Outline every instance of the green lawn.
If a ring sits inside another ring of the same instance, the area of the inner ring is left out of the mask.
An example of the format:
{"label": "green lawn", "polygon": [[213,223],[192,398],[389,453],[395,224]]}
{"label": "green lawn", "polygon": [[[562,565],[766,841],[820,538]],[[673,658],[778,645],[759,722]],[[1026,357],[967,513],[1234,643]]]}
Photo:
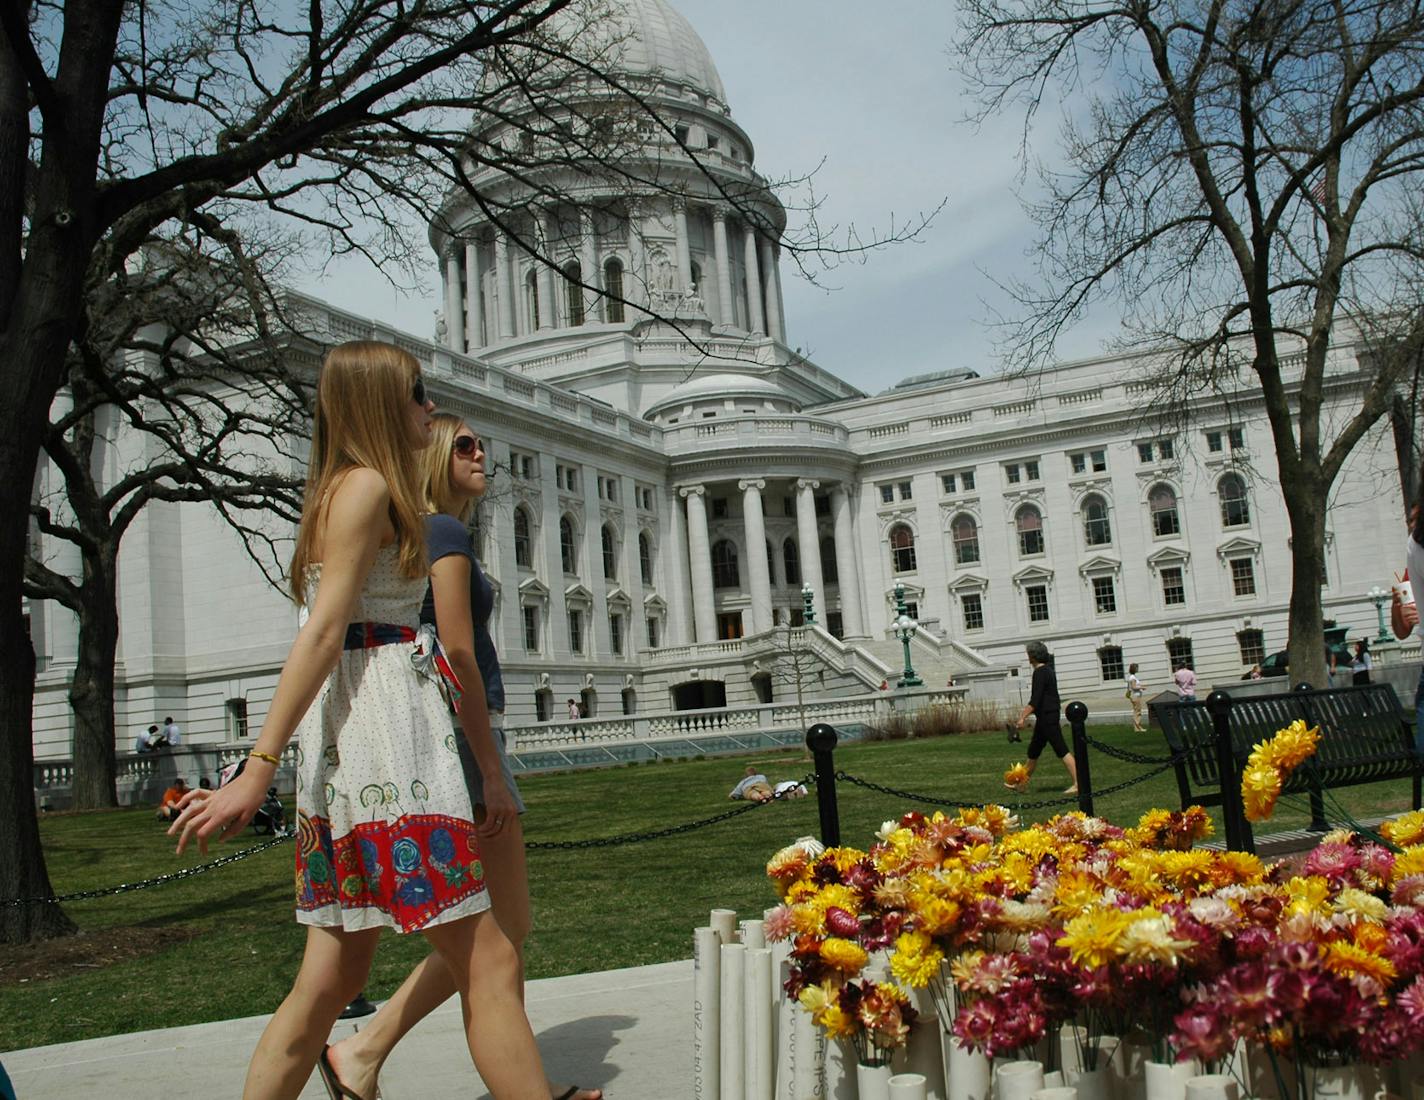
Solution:
{"label": "green lawn", "polygon": [[[292,849],[287,843],[232,865],[156,888],[71,904],[66,909],[87,935],[60,948],[0,949],[0,1051],[157,1027],[237,1017],[270,1011],[286,992],[299,960],[304,935],[292,919]],[[816,799],[775,804],[687,834],[610,848],[531,852],[535,929],[528,946],[529,976],[546,977],[689,957],[691,931],[716,906],[755,916],[775,900],[762,869],[772,851],[801,835],[818,833]],[[524,820],[530,841],[578,840],[665,827],[720,813],[746,759],[720,758],[530,777],[520,781],[530,811]],[[179,859],[148,810],[48,816],[41,824],[52,881],[61,894],[138,880],[204,861],[195,853]],[[999,781],[1004,767],[1022,757],[1023,745],[1006,745],[1002,733],[853,745],[836,753],[838,768],[878,783],[935,796],[1013,802]],[[881,821],[915,807],[912,803],[842,783],[839,788],[843,840],[864,847]],[[1130,823],[1151,805],[1176,806],[1175,784],[1169,772],[1102,800],[1096,811],[1115,822]],[[426,949],[421,938],[389,935],[378,956],[368,991],[377,999],[388,994]],[[1407,809],[1408,785],[1403,781],[1350,789],[1343,799],[1357,817]],[[1098,738],[1151,754],[1165,753],[1159,734],[1132,734],[1126,728],[1094,730]],[[800,752],[754,757],[773,779],[800,777],[811,770]],[[1092,760],[1095,787],[1111,785],[1145,770],[1098,754]],[[1049,755],[1040,770],[1031,799],[1055,795],[1065,784],[1065,773]],[[1301,825],[1307,816],[1282,805],[1271,828]],[[150,948],[136,957],[128,948],[140,941]]]}

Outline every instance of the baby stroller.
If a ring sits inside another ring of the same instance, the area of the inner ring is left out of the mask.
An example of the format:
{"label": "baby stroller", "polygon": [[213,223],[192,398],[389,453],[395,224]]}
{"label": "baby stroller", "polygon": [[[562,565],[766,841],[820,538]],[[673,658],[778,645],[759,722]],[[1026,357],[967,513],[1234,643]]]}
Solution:
{"label": "baby stroller", "polygon": [[[287,831],[284,806],[277,794],[277,787],[270,787],[263,803],[252,819],[251,826],[258,835],[285,835]],[[219,786],[225,786],[241,775],[245,768],[248,759],[244,758],[238,762],[225,767],[220,774]]]}

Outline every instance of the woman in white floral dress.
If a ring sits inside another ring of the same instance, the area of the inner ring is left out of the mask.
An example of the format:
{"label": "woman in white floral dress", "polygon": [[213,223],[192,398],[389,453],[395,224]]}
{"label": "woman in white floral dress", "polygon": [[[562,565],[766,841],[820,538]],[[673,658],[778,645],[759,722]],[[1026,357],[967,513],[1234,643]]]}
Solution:
{"label": "woman in white floral dress", "polygon": [[325,1043],[341,1009],[363,988],[382,928],[423,933],[457,978],[471,1055],[494,1097],[544,1100],[550,1093],[521,1001],[518,956],[489,912],[471,804],[458,768],[448,764],[455,747],[440,689],[415,669],[415,629],[428,577],[421,492],[413,451],[429,443],[432,411],[415,357],[392,345],[358,341],[331,349],[319,379],[308,485],[292,568],[293,595],[311,611],[293,643],[262,730],[242,775],[218,791],[194,791],[172,829],[180,834],[179,847],[240,834],[261,804],[283,751],[294,733],[299,739],[296,899],[298,921],[308,926],[305,954],[292,990],[274,1015],[253,1054],[243,1094],[245,1100],[276,1100],[297,1096],[316,1065],[331,1096],[362,1099],[334,1081]]}

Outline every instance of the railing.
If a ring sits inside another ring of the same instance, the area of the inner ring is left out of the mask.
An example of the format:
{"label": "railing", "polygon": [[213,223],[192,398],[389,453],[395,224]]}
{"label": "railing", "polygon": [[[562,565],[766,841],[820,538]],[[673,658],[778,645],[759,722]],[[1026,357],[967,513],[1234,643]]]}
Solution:
{"label": "railing", "polygon": [[873,688],[892,674],[892,668],[859,647],[842,642],[818,627],[779,628],[733,640],[666,647],[641,654],[645,671],[692,663],[716,663],[734,660],[744,661],[759,657],[788,656],[803,649],[814,655],[833,671],[854,677],[867,688]]}
{"label": "railing", "polygon": [[[164,789],[180,776],[195,788],[201,778],[207,778],[216,786],[219,773],[228,765],[246,756],[251,750],[251,743],[195,744],[143,753],[116,753],[116,787],[120,805],[132,805],[155,801]],[[40,805],[61,810],[68,806],[74,778],[74,767],[71,758],[35,760],[32,770],[33,786]],[[296,766],[297,746],[293,742],[284,752],[278,774],[281,785],[290,780]]]}

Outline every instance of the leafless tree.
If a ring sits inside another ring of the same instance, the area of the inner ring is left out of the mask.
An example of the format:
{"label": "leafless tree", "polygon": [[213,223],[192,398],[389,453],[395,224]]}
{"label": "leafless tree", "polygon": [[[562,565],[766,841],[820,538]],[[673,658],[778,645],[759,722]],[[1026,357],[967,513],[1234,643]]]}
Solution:
{"label": "leafless tree", "polygon": [[[602,174],[642,193],[678,193],[690,177],[648,150],[677,147],[704,193],[712,188],[748,225],[777,234],[781,249],[812,275],[819,264],[913,235],[923,220],[865,237],[848,228],[839,246],[806,202],[800,230],[785,230],[771,181],[713,171],[654,110],[655,79],[618,76],[619,33],[599,0],[361,0],[272,7],[235,0],[117,2],[113,0],[15,0],[0,6],[0,393],[0,561],[22,563],[29,546],[33,477],[42,451],[59,466],[86,452],[102,430],[93,418],[111,364],[89,333],[103,295],[124,286],[142,252],[162,240],[260,236],[273,224],[304,232],[306,249],[364,253],[394,277],[415,274],[425,225],[448,233],[447,200],[459,193],[550,268],[555,260],[527,230],[528,200],[578,202],[590,177]],[[50,893],[31,795],[34,656],[20,612],[25,583],[74,596],[54,575],[12,567],[0,572],[0,898],[34,898]],[[57,905],[0,907],[0,941],[17,942],[70,930]],[[235,516],[247,497],[227,489],[215,470],[181,461],[168,488],[147,490],[149,500],[199,486]],[[219,407],[194,394],[199,411],[174,416],[216,417]],[[65,486],[70,503],[85,494],[79,471]],[[40,523],[63,528],[63,521],[41,500]],[[75,412],[50,415],[67,386]],[[143,368],[161,370],[162,349],[150,348]],[[125,505],[109,504],[110,524]],[[145,397],[134,377],[133,402]]]}
{"label": "leafless tree", "polygon": [[[1020,314],[1009,321],[1008,348],[1023,366],[1047,361],[1061,332],[1095,303],[1108,300],[1122,309],[1130,346],[1149,350],[1157,406],[1192,412],[1253,384],[1264,398],[1291,535],[1290,665],[1304,679],[1323,684],[1320,585],[1329,492],[1349,454],[1396,401],[1401,380],[1411,379],[1424,331],[1424,222],[1418,197],[1424,177],[1424,9],[1387,0],[1174,0],[1161,4],[1092,0],[966,0],[956,49],[977,96],[979,120],[1008,109],[1023,111],[1025,168],[1030,127],[1049,105],[1064,110],[1062,164],[1040,169],[1041,191],[1027,204],[1038,225],[1039,281],[1012,286]],[[1359,365],[1338,365],[1330,354],[1335,343],[1355,345]]]}

